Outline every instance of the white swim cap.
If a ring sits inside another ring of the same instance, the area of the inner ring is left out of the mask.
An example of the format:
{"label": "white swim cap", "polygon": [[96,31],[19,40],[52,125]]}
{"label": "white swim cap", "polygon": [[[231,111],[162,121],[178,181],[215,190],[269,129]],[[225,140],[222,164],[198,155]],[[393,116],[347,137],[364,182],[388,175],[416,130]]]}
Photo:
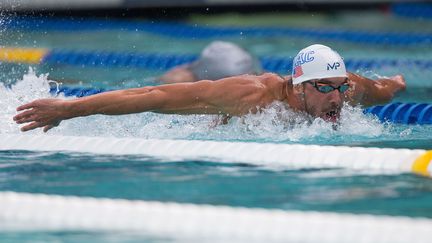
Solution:
{"label": "white swim cap", "polygon": [[214,41],[205,48],[202,52],[200,58],[196,61],[188,65],[188,69],[195,75],[198,80],[208,79],[211,80],[215,80],[231,76],[234,76],[244,74],[253,74],[261,72],[256,60],[254,59],[252,55],[242,48],[230,42]]}
{"label": "white swim cap", "polygon": [[336,52],[330,48],[326,46],[319,44],[314,44],[303,49],[297,54],[293,61],[293,65],[292,74],[293,84],[299,84],[306,81],[314,79],[330,78],[335,77],[347,77],[345,65],[343,60],[341,56]]}

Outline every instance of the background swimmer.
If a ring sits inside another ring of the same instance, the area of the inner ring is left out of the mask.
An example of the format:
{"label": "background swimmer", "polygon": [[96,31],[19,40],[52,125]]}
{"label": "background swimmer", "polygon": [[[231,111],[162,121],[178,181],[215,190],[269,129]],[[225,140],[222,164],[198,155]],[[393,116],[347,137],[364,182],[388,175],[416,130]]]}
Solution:
{"label": "background swimmer", "polygon": [[[244,74],[258,74],[262,73],[262,69],[260,63],[254,56],[244,49],[234,43],[223,41],[213,41],[203,49],[198,59],[194,62],[177,66],[168,71],[161,76],[155,79],[165,83],[193,82],[201,80],[216,80],[232,76]],[[66,83],[70,84],[75,83],[80,83],[80,81],[71,79],[55,77],[50,76],[49,79],[62,83]]]}
{"label": "background swimmer", "polygon": [[233,43],[221,41],[214,41],[204,48],[200,55],[199,59],[189,64],[185,64],[174,68],[163,75],[160,80],[166,83],[191,82],[202,80],[216,80],[232,76],[244,74],[260,74],[262,70],[258,61],[252,55],[242,48]]}

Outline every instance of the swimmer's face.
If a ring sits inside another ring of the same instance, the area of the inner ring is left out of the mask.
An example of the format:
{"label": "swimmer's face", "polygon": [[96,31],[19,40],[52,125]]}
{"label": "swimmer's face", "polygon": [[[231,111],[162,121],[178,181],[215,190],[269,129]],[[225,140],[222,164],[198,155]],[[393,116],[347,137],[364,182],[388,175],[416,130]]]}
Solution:
{"label": "swimmer's face", "polygon": [[319,117],[327,121],[336,122],[339,118],[344,99],[344,92],[346,92],[349,87],[347,80],[347,78],[341,77],[333,78],[317,79],[308,81],[303,83],[304,90],[304,94],[306,109],[308,113],[315,117]]}

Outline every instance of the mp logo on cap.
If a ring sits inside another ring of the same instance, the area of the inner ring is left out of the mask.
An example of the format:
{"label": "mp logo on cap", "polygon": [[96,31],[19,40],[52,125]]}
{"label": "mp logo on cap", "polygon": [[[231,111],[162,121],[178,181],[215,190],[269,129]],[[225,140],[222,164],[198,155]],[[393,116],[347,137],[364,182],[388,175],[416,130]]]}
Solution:
{"label": "mp logo on cap", "polygon": [[336,70],[342,65],[338,62],[334,62],[333,64],[328,63],[327,66],[327,70]]}

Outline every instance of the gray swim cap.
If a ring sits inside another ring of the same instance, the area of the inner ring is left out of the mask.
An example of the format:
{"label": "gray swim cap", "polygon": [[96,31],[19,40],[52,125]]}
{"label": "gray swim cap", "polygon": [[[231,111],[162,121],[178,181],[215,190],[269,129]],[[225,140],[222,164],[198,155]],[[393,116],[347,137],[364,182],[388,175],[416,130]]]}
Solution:
{"label": "gray swim cap", "polygon": [[231,76],[246,74],[253,74],[261,72],[261,70],[256,60],[246,51],[240,47],[232,43],[220,41],[214,41],[203,50],[198,60],[188,65],[187,67],[195,76],[199,80],[215,80]]}

